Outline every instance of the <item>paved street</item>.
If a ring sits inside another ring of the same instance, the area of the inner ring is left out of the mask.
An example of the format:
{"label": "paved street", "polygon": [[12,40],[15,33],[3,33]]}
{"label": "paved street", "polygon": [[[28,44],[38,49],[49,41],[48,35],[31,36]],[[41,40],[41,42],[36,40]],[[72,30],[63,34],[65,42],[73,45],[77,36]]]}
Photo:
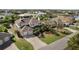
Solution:
{"label": "paved street", "polygon": [[72,34],[68,35],[63,38],[56,41],[52,43],[47,46],[41,48],[38,50],[63,50],[65,47],[66,49],[67,43],[70,37],[74,36],[75,34],[79,33],[78,31],[70,29],[71,28],[65,28],[73,32]]}

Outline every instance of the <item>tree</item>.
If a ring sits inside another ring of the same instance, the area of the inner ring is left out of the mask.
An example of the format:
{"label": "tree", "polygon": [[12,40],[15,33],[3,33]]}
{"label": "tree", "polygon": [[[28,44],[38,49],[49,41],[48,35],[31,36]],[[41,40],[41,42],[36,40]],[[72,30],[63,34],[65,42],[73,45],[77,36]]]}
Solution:
{"label": "tree", "polygon": [[56,26],[58,31],[63,30],[64,25],[61,19],[57,19],[56,22],[57,26]]}
{"label": "tree", "polygon": [[45,24],[42,24],[33,28],[33,33],[38,36],[40,35],[40,37],[44,37],[43,33],[46,29],[47,28],[43,25]]}
{"label": "tree", "polygon": [[9,25],[9,23],[3,23],[3,26],[7,28],[11,28]]}
{"label": "tree", "polygon": [[4,25],[6,28],[10,28],[10,24],[14,24],[14,22],[18,19],[20,18],[18,16],[14,14],[15,15],[5,16],[5,17],[3,21],[1,22],[0,23]]}
{"label": "tree", "polygon": [[61,29],[63,28],[63,24],[62,19],[61,21],[59,18],[57,27],[60,29]]}
{"label": "tree", "polygon": [[18,18],[20,17],[15,14],[9,16],[5,16],[4,21],[8,22],[9,23],[14,23],[15,20],[20,19]]}
{"label": "tree", "polygon": [[15,35],[16,33],[18,37],[23,38],[23,37],[19,31],[17,30],[15,30]]}
{"label": "tree", "polygon": [[47,14],[38,16],[40,19],[41,20],[48,20],[48,18],[49,18]]}
{"label": "tree", "polygon": [[18,19],[20,19],[18,18],[20,17],[15,14],[14,14],[10,16],[11,18],[11,23],[14,24],[14,22]]}
{"label": "tree", "polygon": [[71,40],[68,41],[68,45],[67,49],[78,50],[79,48],[79,34],[76,35],[69,39]]}
{"label": "tree", "polygon": [[7,28],[2,25],[0,27],[0,32],[7,32]]}
{"label": "tree", "polygon": [[51,19],[49,20],[47,20],[46,25],[52,28],[55,28],[57,25],[56,21]]}

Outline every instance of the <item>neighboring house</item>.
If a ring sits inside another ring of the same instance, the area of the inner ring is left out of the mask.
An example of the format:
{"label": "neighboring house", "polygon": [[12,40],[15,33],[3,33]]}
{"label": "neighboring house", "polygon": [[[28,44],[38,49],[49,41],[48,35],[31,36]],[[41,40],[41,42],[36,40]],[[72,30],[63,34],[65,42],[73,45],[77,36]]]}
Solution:
{"label": "neighboring house", "polygon": [[12,36],[12,35],[8,33],[0,32],[0,46],[4,44],[8,41],[9,41]]}
{"label": "neighboring house", "polygon": [[26,13],[18,15],[21,19],[28,18],[35,17],[36,15],[37,14],[33,14]]}
{"label": "neighboring house", "polygon": [[60,24],[57,24],[61,22],[63,25],[68,26],[71,24],[73,24],[74,21],[72,17],[64,16],[60,16],[53,18],[49,20],[48,19],[49,24],[55,25],[55,24],[59,25]]}
{"label": "neighboring house", "polygon": [[37,17],[38,19],[40,15],[45,15],[46,13],[40,11],[38,12],[30,13],[26,13],[18,15],[21,19],[26,18]]}
{"label": "neighboring house", "polygon": [[74,16],[75,20],[78,21],[79,20],[79,16]]}
{"label": "neighboring house", "polygon": [[74,20],[73,17],[67,16],[58,16],[59,20],[60,18],[64,24],[67,25],[73,24]]}

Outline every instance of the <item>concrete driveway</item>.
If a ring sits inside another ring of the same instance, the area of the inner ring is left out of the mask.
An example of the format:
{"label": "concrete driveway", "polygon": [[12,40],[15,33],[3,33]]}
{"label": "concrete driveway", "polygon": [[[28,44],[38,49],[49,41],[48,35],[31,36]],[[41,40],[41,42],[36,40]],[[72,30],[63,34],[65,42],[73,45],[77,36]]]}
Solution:
{"label": "concrete driveway", "polygon": [[45,46],[47,46],[47,44],[43,42],[37,37],[33,37],[29,38],[23,38],[32,44],[35,50],[39,49]]}

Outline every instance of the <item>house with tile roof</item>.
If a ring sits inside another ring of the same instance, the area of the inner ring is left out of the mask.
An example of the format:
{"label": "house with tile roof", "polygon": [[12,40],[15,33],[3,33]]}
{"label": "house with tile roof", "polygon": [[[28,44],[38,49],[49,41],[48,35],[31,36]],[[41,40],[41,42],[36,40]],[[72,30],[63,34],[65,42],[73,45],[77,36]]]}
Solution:
{"label": "house with tile roof", "polygon": [[42,15],[46,14],[45,13],[39,12],[34,14],[28,13],[26,13],[18,15],[20,18],[20,19],[15,21],[15,24],[17,28],[20,32],[22,36],[26,36],[33,35],[33,27],[40,25],[40,20],[39,16]]}
{"label": "house with tile roof", "polygon": [[15,22],[16,27],[17,27],[20,32],[22,36],[26,36],[33,35],[33,29],[32,28],[36,26],[40,25],[40,21],[37,19],[33,17],[31,18],[25,18],[17,20]]}
{"label": "house with tile roof", "polygon": [[73,17],[67,16],[58,16],[59,20],[60,18],[64,24],[67,25],[73,24],[74,20]]}

